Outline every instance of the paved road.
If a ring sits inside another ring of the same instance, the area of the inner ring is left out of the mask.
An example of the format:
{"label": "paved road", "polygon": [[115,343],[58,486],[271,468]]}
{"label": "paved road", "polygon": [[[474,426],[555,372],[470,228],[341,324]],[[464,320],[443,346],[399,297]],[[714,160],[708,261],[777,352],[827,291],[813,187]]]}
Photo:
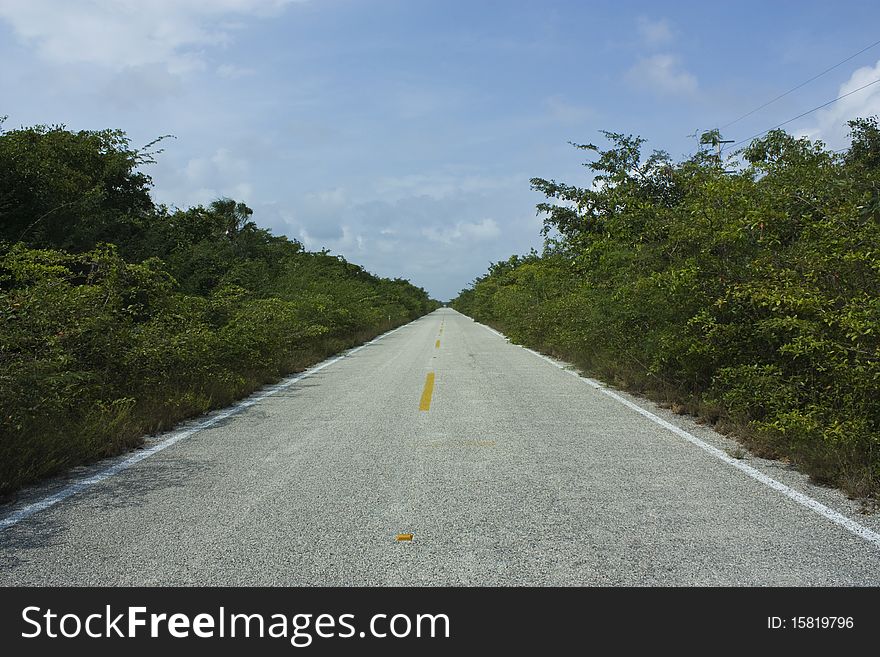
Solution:
{"label": "paved road", "polygon": [[[57,585],[312,585],[811,585],[880,583],[880,547],[726,463],[620,402],[450,309],[441,309],[231,416],[0,532],[0,584]],[[870,529],[880,531],[876,516],[859,516],[858,507],[833,490],[815,487],[787,467],[748,457],[747,463]],[[730,446],[725,438],[639,400],[640,405],[720,449]],[[51,486],[33,492],[21,504],[39,500]],[[414,534],[411,542],[396,540],[401,533]]]}

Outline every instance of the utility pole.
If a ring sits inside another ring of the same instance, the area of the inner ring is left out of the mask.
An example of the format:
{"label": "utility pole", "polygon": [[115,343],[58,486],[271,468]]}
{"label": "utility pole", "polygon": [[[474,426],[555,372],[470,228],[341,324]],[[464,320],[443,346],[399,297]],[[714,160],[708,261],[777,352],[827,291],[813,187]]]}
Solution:
{"label": "utility pole", "polygon": [[701,146],[710,145],[714,147],[716,152],[716,156],[719,162],[721,161],[722,144],[734,143],[734,140],[722,140],[720,132],[718,128],[703,132],[700,136],[699,142]]}
{"label": "utility pole", "polygon": [[[703,146],[708,145],[714,148],[717,161],[720,168],[723,164],[722,159],[722,145],[727,144],[734,143],[734,140],[722,140],[720,132],[717,128],[703,132],[700,136],[700,145]],[[725,170],[724,173],[734,173],[734,171],[729,171]]]}
{"label": "utility pole", "polygon": [[[727,144],[734,143],[734,140],[721,140],[719,139],[716,143],[716,153],[720,167],[723,163],[721,158],[722,144]],[[734,170],[729,170],[725,169],[722,171],[726,174],[732,174],[737,172]]]}
{"label": "utility pole", "polygon": [[715,141],[716,153],[720,163],[721,159],[722,144],[734,143],[734,140],[721,140],[719,139]]}

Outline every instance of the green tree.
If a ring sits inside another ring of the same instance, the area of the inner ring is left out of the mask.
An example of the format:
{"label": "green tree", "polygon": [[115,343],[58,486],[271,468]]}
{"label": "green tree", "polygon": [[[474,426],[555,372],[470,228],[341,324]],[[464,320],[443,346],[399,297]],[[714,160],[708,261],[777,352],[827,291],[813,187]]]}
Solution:
{"label": "green tree", "polygon": [[0,240],[11,243],[22,241],[31,246],[61,248],[77,251],[91,249],[98,241],[127,242],[134,240],[155,209],[149,194],[150,178],[136,169],[150,158],[150,152],[133,150],[125,133],[115,130],[69,132],[62,126],[37,126],[0,133]]}

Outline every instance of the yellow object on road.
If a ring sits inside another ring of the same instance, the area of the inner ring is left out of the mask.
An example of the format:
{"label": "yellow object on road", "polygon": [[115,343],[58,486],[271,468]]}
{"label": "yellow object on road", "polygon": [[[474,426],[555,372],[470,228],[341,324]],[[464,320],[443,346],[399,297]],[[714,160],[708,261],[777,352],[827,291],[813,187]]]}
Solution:
{"label": "yellow object on road", "polygon": [[419,406],[419,411],[428,411],[430,408],[432,397],[435,376],[434,372],[429,372],[426,376],[426,378]]}

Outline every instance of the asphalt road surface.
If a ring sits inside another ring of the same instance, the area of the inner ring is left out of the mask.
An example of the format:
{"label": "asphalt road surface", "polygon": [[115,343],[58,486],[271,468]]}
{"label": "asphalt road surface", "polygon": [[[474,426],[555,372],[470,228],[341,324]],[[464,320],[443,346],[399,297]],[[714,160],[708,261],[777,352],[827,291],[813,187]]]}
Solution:
{"label": "asphalt road surface", "polygon": [[790,467],[752,457],[732,459],[733,442],[692,421],[626,395],[612,395],[445,307],[307,375],[250,400],[246,406],[210,416],[178,433],[152,439],[156,449],[96,465],[26,492],[17,503],[0,509],[0,585],[875,585],[880,583],[880,521],[834,490],[814,486]]}

